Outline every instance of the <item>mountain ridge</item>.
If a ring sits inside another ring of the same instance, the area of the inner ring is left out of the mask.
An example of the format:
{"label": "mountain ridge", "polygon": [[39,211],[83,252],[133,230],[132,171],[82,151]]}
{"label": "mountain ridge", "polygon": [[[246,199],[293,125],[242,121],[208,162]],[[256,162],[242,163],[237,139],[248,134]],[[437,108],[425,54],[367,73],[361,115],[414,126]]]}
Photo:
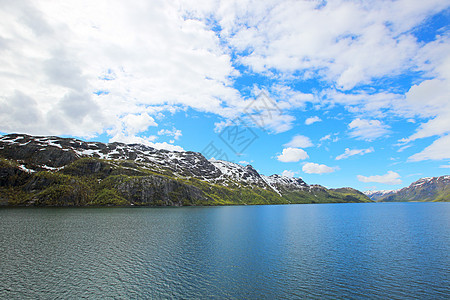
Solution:
{"label": "mountain ridge", "polygon": [[63,138],[52,136],[34,136],[22,134],[11,134],[0,137],[0,185],[1,189],[0,202],[4,205],[41,205],[72,206],[95,205],[158,205],[171,206],[194,205],[253,204],[324,203],[347,202],[371,202],[369,198],[357,190],[327,189],[319,185],[309,185],[300,178],[292,178],[274,174],[270,176],[261,175],[250,165],[245,166],[220,160],[208,160],[200,153],[189,151],[184,152],[161,150],[139,144],[87,142],[72,138]]}
{"label": "mountain ridge", "polygon": [[392,194],[398,191],[399,190],[370,190],[362,192],[371,199],[375,201],[377,201],[388,195]]}
{"label": "mountain ridge", "polygon": [[388,191],[366,191],[363,193],[372,200],[379,202],[407,202],[411,201],[418,202],[416,201],[423,202],[450,201],[450,175],[442,175],[444,176],[432,177],[427,177],[421,178],[407,186],[401,189]]}

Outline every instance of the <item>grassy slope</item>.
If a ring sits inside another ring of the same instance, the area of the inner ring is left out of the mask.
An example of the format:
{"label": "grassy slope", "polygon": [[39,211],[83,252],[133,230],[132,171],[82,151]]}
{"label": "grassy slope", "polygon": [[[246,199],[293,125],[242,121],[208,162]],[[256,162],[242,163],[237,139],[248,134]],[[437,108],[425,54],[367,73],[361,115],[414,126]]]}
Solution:
{"label": "grassy slope", "polygon": [[380,202],[433,202],[446,202],[450,201],[450,186],[444,186],[441,185],[433,187],[431,190],[428,186],[423,188],[419,188],[402,191],[382,198],[377,201]]}
{"label": "grassy slope", "polygon": [[236,185],[228,187],[209,183],[193,178],[175,178],[167,169],[156,173],[130,161],[111,161],[92,158],[85,158],[76,161],[57,172],[43,171],[31,174],[19,170],[16,162],[0,159],[0,171],[9,172],[7,176],[1,177],[9,179],[0,185],[0,203],[12,205],[72,206],[135,205],[224,205],[249,204],[323,203],[344,202],[368,202],[368,198],[361,197],[359,192],[355,192],[345,189],[341,190],[318,190],[306,192],[295,192],[289,193],[282,197],[272,191],[259,188],[240,187]]}

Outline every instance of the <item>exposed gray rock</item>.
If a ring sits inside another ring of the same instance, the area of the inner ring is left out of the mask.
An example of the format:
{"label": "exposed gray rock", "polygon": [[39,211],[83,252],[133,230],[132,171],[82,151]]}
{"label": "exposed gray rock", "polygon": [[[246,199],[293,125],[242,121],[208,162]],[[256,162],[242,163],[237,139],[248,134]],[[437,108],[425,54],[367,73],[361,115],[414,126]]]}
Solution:
{"label": "exposed gray rock", "polygon": [[[355,200],[345,198],[337,192],[332,194],[324,187],[317,185],[308,185],[300,178],[293,178],[277,175],[267,176],[261,175],[250,165],[245,166],[227,161],[208,160],[200,153],[188,151],[183,152],[162,150],[138,144],[87,142],[71,138],[32,136],[20,134],[12,134],[0,137],[0,158],[4,158],[0,172],[0,187],[5,186],[19,187],[19,195],[13,193],[8,196],[14,205],[130,205],[157,205],[172,206],[221,203],[225,204],[248,203],[256,204],[273,203],[314,203],[324,201],[337,202],[341,200],[348,202]],[[367,201],[367,197],[358,195],[358,201]]]}
{"label": "exposed gray rock", "polygon": [[130,200],[132,204],[137,204],[171,206],[182,206],[182,205],[195,203],[199,201],[210,201],[213,199],[207,198],[199,188],[181,183],[177,181],[161,176],[154,175],[156,176],[147,176],[128,178],[122,178],[113,186],[121,193],[123,197]]}

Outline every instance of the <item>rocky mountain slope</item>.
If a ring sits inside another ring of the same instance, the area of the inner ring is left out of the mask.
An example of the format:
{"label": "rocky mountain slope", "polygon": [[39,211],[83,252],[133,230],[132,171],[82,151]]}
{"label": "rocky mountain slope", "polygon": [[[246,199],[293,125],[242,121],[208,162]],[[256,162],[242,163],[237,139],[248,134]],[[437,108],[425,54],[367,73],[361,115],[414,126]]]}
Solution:
{"label": "rocky mountain slope", "polygon": [[422,178],[415,182],[414,182],[409,186],[399,190],[389,191],[370,191],[364,192],[368,197],[375,201],[390,202],[395,202],[418,201],[422,202],[433,201],[450,201],[450,175],[444,175],[446,176]]}
{"label": "rocky mountain slope", "polygon": [[377,201],[389,195],[396,193],[399,190],[382,190],[378,191],[374,190],[370,190],[362,192],[372,200]]}
{"label": "rocky mountain slope", "polygon": [[171,206],[194,205],[264,204],[313,203],[354,202],[371,202],[369,198],[360,192],[350,188],[330,189],[317,185],[308,185],[300,178],[290,178],[277,175],[267,176],[261,175],[250,165],[244,166],[230,162],[215,160],[207,160],[202,154],[194,152],[177,152],[157,149],[138,144],[86,142],[72,138],[42,137],[19,134],[0,136],[0,205],[42,205],[65,206],[106,205],[156,205]]}

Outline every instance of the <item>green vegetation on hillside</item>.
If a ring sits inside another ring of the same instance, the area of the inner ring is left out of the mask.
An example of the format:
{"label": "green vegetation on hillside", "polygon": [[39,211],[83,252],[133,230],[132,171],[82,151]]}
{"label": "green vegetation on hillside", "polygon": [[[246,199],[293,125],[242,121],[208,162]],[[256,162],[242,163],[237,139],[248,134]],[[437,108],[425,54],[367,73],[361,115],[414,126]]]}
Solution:
{"label": "green vegetation on hillside", "polygon": [[311,203],[362,202],[368,202],[368,198],[353,190],[330,190],[314,188],[303,191],[297,191],[281,196],[272,190],[259,187],[241,186],[237,183],[227,186],[208,182],[193,178],[183,178],[175,177],[166,170],[156,173],[132,161],[105,160],[94,158],[82,158],[71,163],[58,171],[41,171],[30,174],[20,169],[16,161],[0,159],[0,203],[4,205],[66,206],[126,206],[131,205],[164,206],[209,205],[237,205]]}
{"label": "green vegetation on hillside", "polygon": [[408,187],[400,190],[392,194],[385,196],[377,201],[384,202],[412,202],[410,201],[419,202],[441,202],[450,201],[450,185],[446,175],[445,176],[437,177],[421,179],[413,183]]}

